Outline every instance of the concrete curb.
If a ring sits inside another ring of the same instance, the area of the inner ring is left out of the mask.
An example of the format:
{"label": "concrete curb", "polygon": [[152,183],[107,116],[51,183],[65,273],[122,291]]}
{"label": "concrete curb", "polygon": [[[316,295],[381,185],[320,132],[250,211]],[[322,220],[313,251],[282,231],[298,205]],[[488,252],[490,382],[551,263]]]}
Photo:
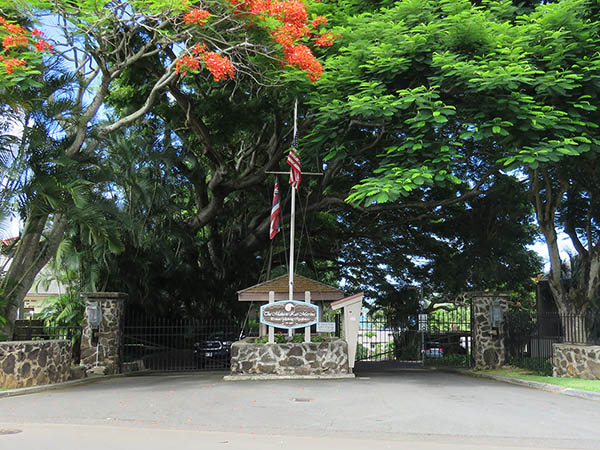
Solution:
{"label": "concrete curb", "polygon": [[113,376],[103,376],[100,375],[96,376],[90,376],[80,379],[60,383],[43,385],[28,387],[12,389],[4,391],[0,391],[0,398],[10,397],[23,395],[65,388],[93,383],[101,379],[107,379]]}
{"label": "concrete curb", "polygon": [[275,380],[295,380],[300,379],[305,380],[309,379],[322,380],[355,379],[355,374],[336,374],[334,375],[227,375],[223,377],[223,380],[228,381],[252,381]]}
{"label": "concrete curb", "polygon": [[451,372],[474,377],[491,379],[502,382],[550,392],[558,394],[576,397],[591,400],[600,401],[600,392],[595,392],[563,387],[556,385],[536,381],[507,377],[496,375],[481,373],[471,372],[463,370],[449,370]]}
{"label": "concrete curb", "polygon": [[98,381],[124,377],[138,375],[146,375],[149,371],[140,371],[124,374],[102,375],[92,375],[76,380],[67,381],[62,383],[50,384],[29,387],[12,389],[3,391],[0,391],[0,398],[10,397],[30,394],[67,388],[82,385],[90,384]]}

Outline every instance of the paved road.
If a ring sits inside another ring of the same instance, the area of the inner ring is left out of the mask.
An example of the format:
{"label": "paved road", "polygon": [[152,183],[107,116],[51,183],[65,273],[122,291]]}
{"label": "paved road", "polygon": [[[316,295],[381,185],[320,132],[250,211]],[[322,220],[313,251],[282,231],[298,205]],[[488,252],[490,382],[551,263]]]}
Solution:
{"label": "paved road", "polygon": [[[208,373],[111,379],[84,386],[23,396],[0,399],[0,449],[62,450],[66,439],[86,450],[191,448],[263,449],[377,449],[392,448],[423,449],[600,449],[600,402],[564,396],[445,372],[403,370],[380,373],[366,373],[354,380],[321,380],[241,382],[222,382],[222,374]],[[22,430],[16,434],[2,434],[2,430]]]}

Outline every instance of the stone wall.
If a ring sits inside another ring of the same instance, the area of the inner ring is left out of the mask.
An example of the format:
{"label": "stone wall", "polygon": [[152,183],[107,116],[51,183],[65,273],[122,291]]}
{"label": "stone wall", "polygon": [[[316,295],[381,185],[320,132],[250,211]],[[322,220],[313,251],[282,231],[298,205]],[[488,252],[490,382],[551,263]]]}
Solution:
{"label": "stone wall", "polygon": [[87,293],[81,295],[86,298],[86,309],[90,302],[99,302],[102,314],[102,321],[94,338],[94,332],[87,320],[87,313],[84,318],[81,347],[81,364],[85,365],[87,369],[94,371],[99,368],[102,374],[110,374],[119,373],[121,369],[121,349],[123,330],[123,316],[127,294],[111,292]]}
{"label": "stone wall", "polygon": [[577,344],[553,344],[553,376],[558,377],[578,378],[594,380],[600,380],[600,346]]}
{"label": "stone wall", "polygon": [[231,375],[330,375],[349,374],[348,357],[348,349],[346,341],[341,339],[334,339],[324,342],[272,344],[254,344],[255,338],[247,338],[232,345],[231,362]]}
{"label": "stone wall", "polygon": [[506,358],[505,342],[506,328],[505,323],[498,327],[493,327],[491,317],[491,307],[494,302],[498,301],[503,311],[505,316],[508,310],[508,300],[511,294],[501,293],[492,293],[482,292],[480,293],[469,293],[472,299],[473,331],[472,329],[473,349],[473,356],[476,368],[481,369],[488,369],[497,368],[505,364]]}
{"label": "stone wall", "polygon": [[64,382],[70,379],[72,346],[71,340],[36,340],[34,341],[18,341],[0,342],[0,387],[9,389]]}

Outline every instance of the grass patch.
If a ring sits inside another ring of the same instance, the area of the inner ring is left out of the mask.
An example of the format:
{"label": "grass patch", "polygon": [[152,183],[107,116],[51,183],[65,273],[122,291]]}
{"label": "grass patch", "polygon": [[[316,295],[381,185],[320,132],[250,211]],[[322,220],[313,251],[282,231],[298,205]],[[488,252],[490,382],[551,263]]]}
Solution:
{"label": "grass patch", "polygon": [[475,373],[482,373],[507,377],[532,381],[536,381],[560,386],[566,388],[570,388],[596,392],[600,392],[600,380],[589,380],[574,378],[559,378],[548,376],[540,376],[528,370],[514,367],[515,368],[507,368],[472,372]]}

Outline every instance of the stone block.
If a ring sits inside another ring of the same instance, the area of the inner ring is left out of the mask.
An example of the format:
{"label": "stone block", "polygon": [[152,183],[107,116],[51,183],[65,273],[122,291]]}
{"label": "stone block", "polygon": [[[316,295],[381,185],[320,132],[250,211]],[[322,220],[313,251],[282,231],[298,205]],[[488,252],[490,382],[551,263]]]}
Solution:
{"label": "stone block", "polygon": [[15,369],[15,365],[16,359],[14,354],[10,354],[6,357],[5,357],[1,367],[2,371],[7,374],[11,374],[14,373]]}
{"label": "stone block", "polygon": [[70,379],[75,380],[84,378],[86,375],[86,370],[85,366],[72,366],[70,369]]}
{"label": "stone block", "polygon": [[257,372],[260,374],[273,374],[276,372],[276,368],[275,364],[263,364],[259,363],[258,365],[257,363]]}
{"label": "stone block", "polygon": [[303,350],[302,346],[298,345],[290,348],[288,352],[288,357],[295,356],[303,356],[304,351]]}
{"label": "stone block", "polygon": [[[240,347],[235,357],[232,350],[231,374],[251,374],[308,375],[328,373],[348,373],[347,345],[345,341],[336,338],[331,342],[317,343],[254,344],[252,337],[234,344],[233,348]],[[325,363],[329,363],[326,368]]]}
{"label": "stone block", "polygon": [[29,362],[25,362],[21,365],[20,372],[20,377],[23,379],[29,379],[29,378],[31,374],[31,365]]}
{"label": "stone block", "polygon": [[104,366],[102,366],[98,365],[100,366],[95,366],[87,369],[87,373],[88,373],[92,375],[107,375],[107,368]]}
{"label": "stone block", "polygon": [[600,361],[596,360],[596,358],[588,360],[588,364],[590,371],[591,376],[593,376],[595,380],[596,379],[600,380]]}
{"label": "stone block", "polygon": [[302,358],[291,356],[290,356],[286,359],[287,363],[286,365],[289,367],[299,367],[304,365],[304,361]]}

